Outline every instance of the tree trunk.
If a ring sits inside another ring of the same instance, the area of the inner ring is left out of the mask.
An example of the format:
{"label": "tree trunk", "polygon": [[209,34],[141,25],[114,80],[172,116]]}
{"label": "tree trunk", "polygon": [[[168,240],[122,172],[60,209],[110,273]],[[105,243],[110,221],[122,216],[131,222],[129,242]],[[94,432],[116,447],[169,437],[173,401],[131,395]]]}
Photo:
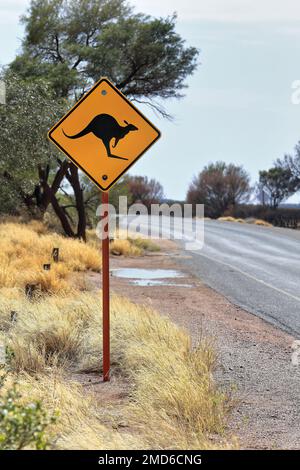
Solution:
{"label": "tree trunk", "polygon": [[66,215],[64,211],[60,206],[56,197],[54,194],[51,198],[51,203],[53,208],[61,223],[63,229],[66,235],[70,237],[75,238],[75,233],[74,233]]}
{"label": "tree trunk", "polygon": [[[40,185],[43,187],[43,194],[41,200],[41,205],[46,208],[50,202],[59,220],[66,235],[73,238],[79,238],[86,242],[86,212],[84,202],[83,191],[79,180],[78,169],[75,165],[65,160],[60,163],[60,167],[56,174],[51,187],[47,183],[49,172],[47,168],[39,168]],[[59,204],[56,194],[59,188],[65,176],[73,188],[78,219],[77,228],[77,233],[75,234],[69,217],[66,209]]]}
{"label": "tree trunk", "polygon": [[80,182],[79,178],[78,169],[74,164],[70,164],[70,173],[67,177],[73,189],[74,193],[77,212],[78,217],[77,232],[76,237],[86,242],[86,211],[84,202],[83,191]]}
{"label": "tree trunk", "polygon": [[[60,166],[57,171],[51,186],[48,184],[50,169],[49,165],[44,166],[38,165],[39,182],[36,186],[32,194],[25,193],[20,186],[18,186],[12,175],[5,171],[2,176],[18,191],[20,197],[27,209],[31,217],[42,219],[50,203],[56,215],[59,219],[63,230],[66,235],[73,238],[79,238],[86,242],[86,212],[83,194],[79,178],[78,169],[75,165],[66,160],[58,162]],[[60,188],[62,181],[66,177],[71,185],[74,192],[78,220],[77,227],[77,233],[75,233],[72,227],[72,223],[70,218],[64,207],[60,205],[56,194]]]}
{"label": "tree trunk", "polygon": [[56,174],[51,187],[48,183],[49,171],[49,167],[43,168],[40,166],[38,167],[40,182],[40,186],[43,190],[40,196],[39,207],[43,209],[45,212],[50,202],[55,213],[59,219],[63,229],[66,235],[73,238],[75,237],[75,235],[71,225],[64,210],[60,205],[56,195],[61,183],[67,172],[69,165],[68,161],[63,161],[59,169]]}

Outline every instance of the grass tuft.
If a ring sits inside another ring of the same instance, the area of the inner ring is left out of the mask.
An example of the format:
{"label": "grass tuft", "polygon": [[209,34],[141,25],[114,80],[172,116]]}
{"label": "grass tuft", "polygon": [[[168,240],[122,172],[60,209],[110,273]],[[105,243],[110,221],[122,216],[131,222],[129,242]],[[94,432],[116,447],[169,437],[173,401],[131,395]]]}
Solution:
{"label": "grass tuft", "polygon": [[110,244],[110,253],[114,255],[121,256],[119,255],[128,256],[140,256],[143,254],[143,250],[126,239],[127,240],[120,239],[116,239],[111,243]]}
{"label": "grass tuft", "polygon": [[219,217],[217,220],[225,222],[230,222],[241,223],[245,223],[247,222],[243,219],[239,218],[235,218],[231,216],[226,216],[222,217]]}
{"label": "grass tuft", "polygon": [[260,226],[269,227],[273,227],[273,225],[261,219],[246,219],[236,218],[229,216],[225,216],[227,217],[219,217],[217,220],[225,222],[229,222],[244,223],[252,224]]}
{"label": "grass tuft", "polygon": [[265,221],[260,219],[256,219],[254,222],[255,225],[267,227],[273,227],[273,225]]}

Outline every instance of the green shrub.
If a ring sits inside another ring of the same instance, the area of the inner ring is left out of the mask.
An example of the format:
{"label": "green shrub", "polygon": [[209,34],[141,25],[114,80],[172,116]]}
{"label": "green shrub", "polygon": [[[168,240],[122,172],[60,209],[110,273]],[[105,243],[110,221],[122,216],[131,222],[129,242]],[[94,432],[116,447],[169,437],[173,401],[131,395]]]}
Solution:
{"label": "green shrub", "polygon": [[155,252],[160,251],[160,247],[152,241],[148,239],[144,239],[139,237],[137,238],[132,238],[128,237],[128,239],[132,244],[145,251],[151,252]]}
{"label": "green shrub", "polygon": [[[41,401],[34,401],[26,404],[22,404],[21,399],[21,394],[18,392],[16,383],[9,389],[0,395],[0,450],[21,450],[29,447],[38,450],[45,450],[49,444],[45,434],[45,431],[48,426],[56,421],[56,415],[49,417],[43,408]],[[5,376],[0,379],[0,392],[3,387]]]}

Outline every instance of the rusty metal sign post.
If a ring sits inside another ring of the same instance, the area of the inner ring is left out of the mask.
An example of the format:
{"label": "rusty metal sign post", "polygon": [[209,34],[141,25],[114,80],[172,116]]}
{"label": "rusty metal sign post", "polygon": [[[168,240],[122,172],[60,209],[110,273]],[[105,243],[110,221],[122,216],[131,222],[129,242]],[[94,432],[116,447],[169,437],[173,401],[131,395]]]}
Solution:
{"label": "rusty metal sign post", "polygon": [[110,375],[110,317],[109,304],[110,300],[109,283],[109,233],[108,220],[109,198],[108,191],[118,180],[160,137],[160,131],[119,91],[107,78],[101,78],[73,107],[52,128],[48,134],[49,139],[80,169],[102,190],[102,202],[107,222],[105,228],[102,222],[102,272],[103,318],[103,381],[109,381]]}
{"label": "rusty metal sign post", "polygon": [[110,377],[110,286],[109,257],[109,206],[108,208],[109,200],[109,192],[102,192],[103,218],[107,218],[107,223],[105,227],[102,223],[102,301],[103,319],[102,324],[103,346],[103,381],[109,381]]}

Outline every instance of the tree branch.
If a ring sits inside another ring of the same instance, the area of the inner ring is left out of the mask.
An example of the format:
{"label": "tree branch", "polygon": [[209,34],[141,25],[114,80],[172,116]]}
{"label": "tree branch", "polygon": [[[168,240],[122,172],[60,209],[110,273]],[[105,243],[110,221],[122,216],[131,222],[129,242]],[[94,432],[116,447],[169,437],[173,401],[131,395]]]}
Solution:
{"label": "tree branch", "polygon": [[60,166],[60,167],[56,174],[51,187],[55,194],[57,192],[60,187],[63,180],[66,175],[67,172],[70,164],[67,160],[61,161],[58,159],[57,159]]}
{"label": "tree branch", "polygon": [[58,34],[54,34],[56,35],[54,36],[56,48],[55,48],[58,60],[62,63],[66,62],[65,61],[61,55],[59,49],[59,41]]}
{"label": "tree branch", "polygon": [[131,82],[132,79],[141,68],[147,65],[146,63],[143,63],[138,66],[134,66],[132,72],[128,75],[126,79],[125,79],[121,82],[116,85],[116,88],[120,89],[124,88],[127,84]]}
{"label": "tree branch", "polygon": [[174,119],[174,117],[166,111],[166,109],[161,105],[157,103],[153,100],[152,101],[142,100],[135,98],[134,98],[131,100],[140,104],[144,104],[152,108],[156,115],[161,116],[164,118],[170,120],[168,121],[173,121]]}

